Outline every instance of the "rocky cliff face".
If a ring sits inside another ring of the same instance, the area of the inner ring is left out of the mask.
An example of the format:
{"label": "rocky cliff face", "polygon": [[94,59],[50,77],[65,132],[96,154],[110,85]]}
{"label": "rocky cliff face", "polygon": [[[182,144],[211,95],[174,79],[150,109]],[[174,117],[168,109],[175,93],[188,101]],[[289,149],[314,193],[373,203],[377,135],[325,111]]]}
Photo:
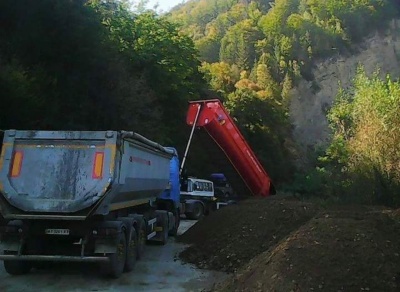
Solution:
{"label": "rocky cliff face", "polygon": [[291,91],[290,116],[293,127],[293,138],[300,147],[300,154],[304,154],[310,150],[314,150],[318,147],[325,147],[329,141],[330,133],[326,117],[327,110],[330,108],[339,88],[339,83],[343,88],[348,88],[351,84],[358,65],[362,64],[369,75],[379,67],[382,77],[389,73],[392,78],[400,78],[400,19],[391,21],[390,26],[385,32],[376,32],[364,41],[359,48],[357,54],[350,56],[338,56],[324,61],[318,64],[314,70],[315,81],[310,82],[303,80]]}

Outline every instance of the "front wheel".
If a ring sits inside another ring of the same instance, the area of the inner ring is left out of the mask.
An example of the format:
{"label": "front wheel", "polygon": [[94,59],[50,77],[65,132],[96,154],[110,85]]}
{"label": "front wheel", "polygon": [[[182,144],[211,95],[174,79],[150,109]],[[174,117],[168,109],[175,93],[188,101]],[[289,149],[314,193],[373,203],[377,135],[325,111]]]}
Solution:
{"label": "front wheel", "polygon": [[195,203],[193,207],[193,211],[192,212],[187,214],[186,216],[190,219],[197,220],[201,218],[203,216],[204,212],[204,208],[202,204],[200,203]]}

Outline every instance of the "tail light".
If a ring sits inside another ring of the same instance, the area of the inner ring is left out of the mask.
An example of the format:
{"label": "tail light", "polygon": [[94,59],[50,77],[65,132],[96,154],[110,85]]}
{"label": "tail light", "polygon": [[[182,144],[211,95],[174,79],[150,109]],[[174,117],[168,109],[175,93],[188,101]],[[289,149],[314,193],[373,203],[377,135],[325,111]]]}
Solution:
{"label": "tail light", "polygon": [[23,156],[23,152],[21,151],[16,151],[14,154],[11,171],[11,177],[17,177],[20,175],[21,171]]}
{"label": "tail light", "polygon": [[103,166],[104,156],[104,152],[96,152],[95,154],[93,167],[92,178],[95,179],[100,179],[102,178]]}

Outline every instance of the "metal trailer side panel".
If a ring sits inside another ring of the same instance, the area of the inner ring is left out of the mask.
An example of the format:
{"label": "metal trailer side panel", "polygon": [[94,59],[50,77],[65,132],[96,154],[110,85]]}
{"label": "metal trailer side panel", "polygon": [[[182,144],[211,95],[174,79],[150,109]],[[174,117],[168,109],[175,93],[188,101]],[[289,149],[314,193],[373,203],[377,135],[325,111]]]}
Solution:
{"label": "metal trailer side panel", "polygon": [[189,108],[187,114],[187,124],[193,126],[199,107],[201,107],[196,126],[204,128],[211,137],[223,151],[252,193],[254,196],[268,196],[275,192],[270,178],[237,127],[233,120],[225,109],[220,101],[216,99],[214,100],[194,101],[190,102]]}
{"label": "metal trailer side panel", "polygon": [[147,203],[151,200],[155,200],[168,186],[170,174],[170,160],[173,155],[166,151],[164,152],[160,149],[155,148],[150,145],[134,139],[123,139],[120,151],[119,170],[119,174],[117,184],[119,185],[118,192],[109,200],[104,204],[108,204],[110,210],[115,210],[134,206]]}
{"label": "metal trailer side panel", "polygon": [[[5,132],[2,153],[0,160],[0,192],[8,204],[23,212],[72,213],[90,207],[102,197],[114,177],[115,155],[117,133],[109,131],[21,131],[9,130]],[[94,164],[97,158],[98,164],[95,171]],[[10,208],[2,208],[4,213]]]}
{"label": "metal trailer side panel", "polygon": [[91,214],[97,214],[106,215],[111,211],[147,203],[158,196],[167,187],[169,178],[169,163],[173,153],[160,145],[133,132],[101,131],[20,131],[10,130],[5,132],[2,153],[0,160],[0,205],[4,216],[9,219],[37,219],[83,220]]}

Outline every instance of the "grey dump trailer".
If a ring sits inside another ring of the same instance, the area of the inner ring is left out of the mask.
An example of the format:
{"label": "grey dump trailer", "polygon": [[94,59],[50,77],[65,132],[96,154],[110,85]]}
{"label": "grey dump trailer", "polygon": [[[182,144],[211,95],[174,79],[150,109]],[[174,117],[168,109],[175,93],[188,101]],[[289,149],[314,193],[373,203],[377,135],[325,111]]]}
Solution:
{"label": "grey dump trailer", "polygon": [[102,273],[115,278],[120,276],[122,272],[132,270],[135,263],[142,255],[147,241],[152,240],[165,244],[169,234],[176,234],[179,222],[179,202],[159,196],[170,184],[170,160],[176,153],[173,149],[164,147],[134,132],[114,131],[28,131],[6,130],[4,136],[0,159],[0,243],[1,255],[6,271],[11,274],[23,274],[29,272],[36,263],[45,261],[84,262],[96,262],[100,265]]}

